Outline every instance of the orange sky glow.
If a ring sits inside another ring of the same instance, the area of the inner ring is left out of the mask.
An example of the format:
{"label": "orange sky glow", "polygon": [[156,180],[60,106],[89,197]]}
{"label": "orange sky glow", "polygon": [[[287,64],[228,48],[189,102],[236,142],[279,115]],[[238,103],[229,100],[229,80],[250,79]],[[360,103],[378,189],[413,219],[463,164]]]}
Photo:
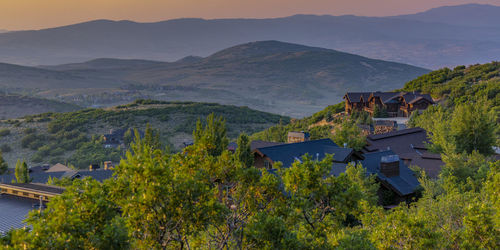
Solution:
{"label": "orange sky glow", "polygon": [[257,18],[280,17],[296,14],[323,14],[340,15],[349,14],[369,16],[383,16],[414,13],[445,5],[456,5],[470,3],[476,3],[500,5],[500,0],[385,0],[0,0],[0,29],[16,30],[29,29],[38,29],[65,25],[97,19],[130,20],[141,22],[151,22],[184,17],[217,18]]}

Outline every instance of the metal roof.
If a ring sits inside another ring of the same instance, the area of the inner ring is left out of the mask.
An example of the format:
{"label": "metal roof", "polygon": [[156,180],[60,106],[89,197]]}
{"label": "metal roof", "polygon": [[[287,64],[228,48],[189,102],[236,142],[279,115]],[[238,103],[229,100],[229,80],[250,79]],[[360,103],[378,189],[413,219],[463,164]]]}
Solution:
{"label": "metal roof", "polygon": [[32,205],[37,202],[31,199],[12,196],[3,194],[4,195],[0,195],[0,236],[6,233],[12,229],[17,229],[25,227],[26,225],[23,221],[25,220],[28,213],[33,209]]}

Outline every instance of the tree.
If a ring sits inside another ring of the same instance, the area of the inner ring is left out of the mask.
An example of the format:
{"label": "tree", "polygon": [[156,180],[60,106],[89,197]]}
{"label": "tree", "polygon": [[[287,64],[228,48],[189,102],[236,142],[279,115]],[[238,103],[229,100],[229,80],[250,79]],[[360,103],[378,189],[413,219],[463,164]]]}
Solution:
{"label": "tree", "polygon": [[479,151],[482,154],[489,155],[493,153],[492,145],[493,147],[496,142],[496,131],[498,126],[497,121],[497,115],[495,115],[494,111],[489,109],[489,103],[485,100],[474,103],[466,103],[457,106],[453,113],[451,121],[452,138],[456,147],[456,151],[461,153],[462,152],[470,153],[475,150]]}
{"label": "tree", "polygon": [[193,133],[194,143],[207,149],[210,155],[217,156],[221,155],[223,151],[227,150],[228,143],[229,141],[226,134],[227,132],[225,121],[222,117],[216,117],[214,113],[211,113],[206,120],[206,125],[204,126],[200,119],[197,121],[196,128]]}
{"label": "tree", "polygon": [[[309,241],[317,247],[324,247],[328,244],[327,237],[327,232],[334,232],[344,227],[343,224],[349,224],[350,218],[362,215],[361,202],[373,202],[376,195],[375,190],[377,189],[368,186],[375,185],[373,176],[369,181],[358,183],[360,176],[359,169],[355,170],[349,170],[341,174],[337,177],[330,174],[332,169],[333,157],[330,155],[326,157],[320,162],[312,160],[312,157],[305,155],[301,161],[297,161],[288,169],[280,169],[280,175],[282,178],[285,192],[289,194],[289,203],[291,215],[298,223],[297,227],[305,230],[299,234],[306,242]],[[348,169],[352,168],[354,166],[349,166]]]}
{"label": "tree", "polygon": [[200,169],[210,169],[211,159],[205,154],[201,154],[194,151],[186,154],[182,153],[171,155],[162,150],[154,149],[145,141],[139,139],[131,144],[131,151],[127,152],[126,157],[115,170],[116,179],[111,197],[121,209],[123,217],[128,228],[129,235],[133,240],[132,244],[134,248],[152,249],[161,248],[190,248],[190,240],[194,235],[207,229],[207,227],[215,221],[220,220],[224,213],[224,207],[217,200],[218,189],[212,183],[207,172]]}
{"label": "tree", "polygon": [[15,175],[17,183],[30,183],[29,170],[25,161],[23,159],[22,163],[19,159],[16,164],[15,171]]}
{"label": "tree", "polygon": [[82,180],[75,180],[71,186],[67,187],[64,193],[56,197],[52,198],[46,209],[41,213],[37,210],[32,211],[29,216],[27,222],[32,225],[32,231],[28,233],[24,244],[30,249],[127,249],[129,246],[129,242],[126,229],[123,220],[120,216],[120,208],[109,199],[110,186],[106,184],[102,184],[90,178]]}
{"label": "tree", "polygon": [[8,166],[7,162],[3,159],[2,154],[2,152],[0,152],[0,175],[1,175],[7,172],[8,170]]}
{"label": "tree", "polygon": [[382,112],[379,106],[377,105],[375,105],[373,111],[372,115],[374,118],[378,118],[381,117],[382,113]]}
{"label": "tree", "polygon": [[134,139],[134,130],[132,129],[128,129],[124,134],[123,139],[125,146],[127,146],[127,148]]}
{"label": "tree", "polygon": [[[149,122],[146,126],[144,137],[144,138],[141,143],[144,143],[148,145],[154,149],[161,149],[162,145],[160,141],[160,135],[158,130],[152,128]],[[137,129],[135,129],[135,138],[136,142],[139,138],[140,140],[140,135]]]}
{"label": "tree", "polygon": [[250,167],[253,165],[254,157],[252,152],[251,151],[251,143],[249,138],[246,134],[242,133],[238,138],[237,143],[238,146],[236,150],[235,155],[240,162],[246,167]]}
{"label": "tree", "polygon": [[366,144],[366,137],[362,133],[361,129],[352,121],[346,119],[342,123],[340,127],[336,127],[334,131],[333,138],[332,138],[335,143],[342,146],[346,143],[348,147],[352,148],[356,150],[361,150]]}

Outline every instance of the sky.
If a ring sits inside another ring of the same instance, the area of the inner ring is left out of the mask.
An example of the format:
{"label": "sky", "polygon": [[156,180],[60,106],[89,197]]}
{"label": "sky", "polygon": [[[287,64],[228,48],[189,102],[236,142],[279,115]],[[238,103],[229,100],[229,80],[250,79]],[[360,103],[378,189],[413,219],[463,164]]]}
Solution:
{"label": "sky", "polygon": [[298,14],[319,14],[342,15],[349,14],[365,16],[385,16],[416,13],[440,6],[473,3],[500,5],[500,0],[350,0],[0,0],[0,29],[15,30],[37,29],[60,26],[98,19],[125,20],[131,20],[141,22],[150,22],[187,17],[195,17],[211,19],[218,18],[259,18],[280,17]]}

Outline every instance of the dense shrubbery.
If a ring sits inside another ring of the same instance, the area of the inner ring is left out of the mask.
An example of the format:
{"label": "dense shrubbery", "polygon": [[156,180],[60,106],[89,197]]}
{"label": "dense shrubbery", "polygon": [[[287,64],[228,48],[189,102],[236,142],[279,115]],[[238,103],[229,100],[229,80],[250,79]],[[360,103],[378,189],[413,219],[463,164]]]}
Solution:
{"label": "dense shrubbery", "polygon": [[6,136],[10,134],[10,130],[8,129],[0,129],[0,137]]}
{"label": "dense shrubbery", "polygon": [[405,84],[403,91],[421,91],[425,93],[429,93],[435,98],[448,97],[448,104],[453,105],[464,103],[468,101],[473,101],[485,97],[492,102],[493,107],[500,107],[500,62],[493,62],[488,64],[474,65],[469,67],[459,66],[453,69],[444,68],[422,76]]}

